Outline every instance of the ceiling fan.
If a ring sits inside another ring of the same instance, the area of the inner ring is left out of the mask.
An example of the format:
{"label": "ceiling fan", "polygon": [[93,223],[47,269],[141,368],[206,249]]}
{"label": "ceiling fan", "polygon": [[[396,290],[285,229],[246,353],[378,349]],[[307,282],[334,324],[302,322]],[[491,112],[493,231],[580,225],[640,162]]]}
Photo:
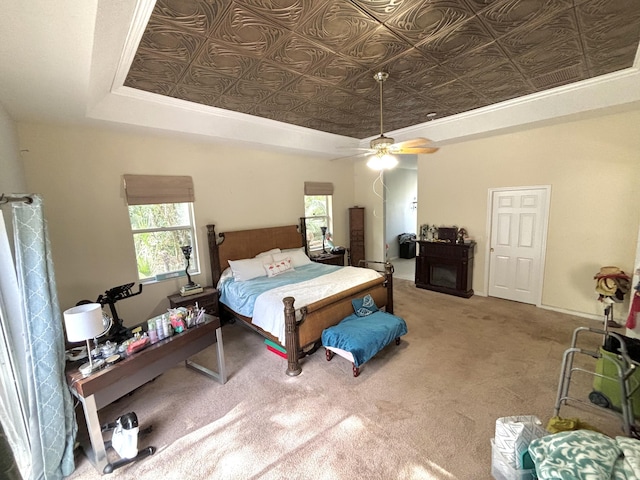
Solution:
{"label": "ceiling fan", "polygon": [[359,155],[371,155],[366,165],[375,170],[381,170],[393,168],[398,164],[398,160],[394,155],[419,154],[428,154],[437,152],[439,148],[432,146],[428,146],[432,143],[430,139],[422,138],[417,138],[396,143],[393,138],[384,135],[383,122],[383,84],[390,75],[386,72],[379,71],[372,77],[378,82],[380,90],[380,136],[370,141],[370,148],[366,152]]}

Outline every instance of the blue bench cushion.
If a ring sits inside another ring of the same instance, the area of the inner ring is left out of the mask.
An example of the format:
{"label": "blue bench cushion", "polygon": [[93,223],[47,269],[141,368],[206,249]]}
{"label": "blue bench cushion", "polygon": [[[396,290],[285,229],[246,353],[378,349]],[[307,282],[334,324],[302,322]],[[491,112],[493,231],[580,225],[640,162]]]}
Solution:
{"label": "blue bench cushion", "polygon": [[338,348],[349,352],[354,356],[354,366],[358,367],[366,362],[392,341],[406,334],[407,330],[406,322],[401,318],[383,311],[378,311],[364,317],[358,316],[354,313],[344,319],[338,324],[324,330],[321,338],[323,346]]}

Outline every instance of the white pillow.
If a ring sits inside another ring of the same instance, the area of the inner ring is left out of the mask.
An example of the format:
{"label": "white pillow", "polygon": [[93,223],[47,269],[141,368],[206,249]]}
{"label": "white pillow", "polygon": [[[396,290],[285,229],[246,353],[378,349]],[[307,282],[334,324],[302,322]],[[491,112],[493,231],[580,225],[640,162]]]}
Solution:
{"label": "white pillow", "polygon": [[288,271],[293,271],[294,269],[291,264],[291,260],[288,256],[287,258],[268,264],[264,264],[264,268],[268,277],[270,278],[279,275]]}
{"label": "white pillow", "polygon": [[280,253],[282,251],[278,248],[275,248],[264,252],[262,252],[256,255],[255,258],[257,258],[265,256],[269,256],[276,253]]}
{"label": "white pillow", "polygon": [[264,256],[256,258],[237,260],[234,261],[230,260],[228,262],[233,273],[233,276],[236,281],[244,281],[263,276],[267,276],[263,264],[272,262],[274,260],[269,256]]}
{"label": "white pillow", "polygon": [[295,268],[303,266],[312,263],[308,256],[304,252],[304,246],[303,248],[284,251],[281,253],[273,255],[273,260],[278,261],[288,257],[291,259],[292,266]]}

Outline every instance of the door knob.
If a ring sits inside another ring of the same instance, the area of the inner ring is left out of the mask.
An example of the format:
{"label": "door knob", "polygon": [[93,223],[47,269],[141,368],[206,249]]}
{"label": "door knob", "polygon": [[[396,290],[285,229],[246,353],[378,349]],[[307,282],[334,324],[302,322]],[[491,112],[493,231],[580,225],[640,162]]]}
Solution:
{"label": "door knob", "polygon": [[492,246],[490,249],[490,252],[494,252],[494,248]]}

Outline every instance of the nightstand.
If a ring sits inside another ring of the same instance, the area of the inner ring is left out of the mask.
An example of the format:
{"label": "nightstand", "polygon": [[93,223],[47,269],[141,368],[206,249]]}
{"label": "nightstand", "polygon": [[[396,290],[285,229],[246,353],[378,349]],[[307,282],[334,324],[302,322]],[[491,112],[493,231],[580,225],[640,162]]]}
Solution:
{"label": "nightstand", "polygon": [[184,307],[190,305],[194,305],[197,301],[199,308],[205,308],[205,312],[210,315],[219,316],[218,301],[218,290],[212,287],[204,287],[203,292],[187,296],[182,296],[178,293],[168,297],[171,308]]}
{"label": "nightstand", "polygon": [[332,253],[322,254],[315,256],[311,256],[310,259],[315,262],[325,264],[331,265],[344,266],[344,252],[338,254]]}

